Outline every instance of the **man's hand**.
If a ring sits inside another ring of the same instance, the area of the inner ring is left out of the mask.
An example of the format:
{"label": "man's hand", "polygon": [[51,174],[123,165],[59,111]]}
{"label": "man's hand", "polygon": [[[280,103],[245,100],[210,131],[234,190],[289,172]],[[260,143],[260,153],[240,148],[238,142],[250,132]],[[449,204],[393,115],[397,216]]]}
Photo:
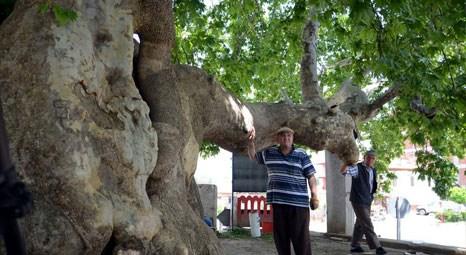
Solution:
{"label": "man's hand", "polygon": [[312,196],[314,197],[311,197],[310,202],[310,206],[311,210],[316,210],[318,208],[319,204],[319,200],[316,196]]}
{"label": "man's hand", "polygon": [[254,160],[256,156],[255,155],[255,146],[254,142],[255,136],[255,129],[253,126],[250,131],[248,133],[248,155],[251,160]]}
{"label": "man's hand", "polygon": [[310,206],[312,210],[313,210],[317,209],[319,205],[319,201],[317,197],[317,181],[315,176],[313,173],[308,179],[308,181],[311,193]]}
{"label": "man's hand", "polygon": [[252,142],[255,138],[255,128],[253,127],[252,126],[251,130],[248,131],[248,138],[250,142],[252,139]]}
{"label": "man's hand", "polygon": [[346,172],[346,171],[348,164],[343,163],[340,168],[340,172],[341,174],[345,174]]}

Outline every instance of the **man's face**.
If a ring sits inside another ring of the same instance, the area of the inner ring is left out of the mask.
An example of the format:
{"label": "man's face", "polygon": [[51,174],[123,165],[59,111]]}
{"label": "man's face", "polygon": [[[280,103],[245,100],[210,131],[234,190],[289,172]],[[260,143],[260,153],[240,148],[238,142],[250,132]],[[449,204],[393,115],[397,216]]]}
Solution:
{"label": "man's face", "polygon": [[375,155],[365,155],[364,160],[365,165],[370,166],[368,167],[373,167],[375,163],[376,157]]}
{"label": "man's face", "polygon": [[283,147],[291,147],[293,143],[293,133],[289,132],[282,132],[277,135],[277,137],[278,143]]}

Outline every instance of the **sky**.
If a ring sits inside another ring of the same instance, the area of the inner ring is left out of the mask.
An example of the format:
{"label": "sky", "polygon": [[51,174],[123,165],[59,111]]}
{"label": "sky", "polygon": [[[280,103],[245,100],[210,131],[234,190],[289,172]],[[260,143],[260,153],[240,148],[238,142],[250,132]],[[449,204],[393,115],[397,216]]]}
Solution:
{"label": "sky", "polygon": [[232,188],[232,153],[222,149],[220,149],[220,153],[215,156],[205,159],[199,157],[197,168],[195,175],[195,179],[198,184],[214,184],[217,186],[218,192],[231,192]]}

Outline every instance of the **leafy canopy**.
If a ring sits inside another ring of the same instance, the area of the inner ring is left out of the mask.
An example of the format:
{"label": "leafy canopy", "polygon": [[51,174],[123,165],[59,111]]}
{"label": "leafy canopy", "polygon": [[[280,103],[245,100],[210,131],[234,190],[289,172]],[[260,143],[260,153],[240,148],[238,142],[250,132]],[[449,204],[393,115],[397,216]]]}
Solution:
{"label": "leafy canopy", "polygon": [[[432,155],[421,157],[417,170],[421,178],[430,178],[437,182],[436,192],[445,198],[454,181],[450,176],[456,167],[448,164],[448,156],[464,157],[466,145],[466,77],[465,73],[466,43],[466,20],[463,1],[453,0],[438,1],[428,0],[422,2],[409,0],[386,1],[378,0],[320,0],[314,1],[294,0],[223,0],[212,6],[205,5],[213,1],[187,0],[175,0],[177,45],[173,56],[176,62],[198,66],[216,77],[224,86],[241,99],[252,102],[275,102],[280,100],[284,91],[295,103],[301,102],[299,70],[302,53],[301,34],[311,9],[316,11],[316,18],[320,24],[318,35],[318,50],[319,80],[326,97],[331,96],[339,87],[345,79],[350,78],[362,88],[370,92],[369,97],[373,99],[395,84],[402,84],[401,95],[385,106],[375,119],[360,125],[362,138],[371,140],[371,145],[379,151],[378,166],[389,180],[395,176],[385,171],[391,159],[402,154],[404,140],[408,139],[420,148],[430,145],[431,151],[421,151],[419,155]],[[420,98],[425,106],[435,109],[435,117],[431,119],[413,110],[409,103],[415,98]]]}

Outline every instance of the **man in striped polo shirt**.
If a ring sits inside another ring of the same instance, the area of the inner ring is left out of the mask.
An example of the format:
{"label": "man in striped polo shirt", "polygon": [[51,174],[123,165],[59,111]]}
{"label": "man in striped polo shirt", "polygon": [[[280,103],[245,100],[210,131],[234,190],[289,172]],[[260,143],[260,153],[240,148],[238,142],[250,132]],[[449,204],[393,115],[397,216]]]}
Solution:
{"label": "man in striped polo shirt", "polygon": [[[283,127],[278,130],[276,135],[278,146],[272,146],[256,154],[254,142],[255,132],[254,128],[250,133],[248,149],[249,157],[266,166],[268,173],[267,203],[272,205],[273,211],[273,234],[275,245],[279,255],[287,255],[291,254],[290,241],[293,245],[296,255],[312,255],[309,230],[309,204],[313,210],[317,208],[319,202],[317,195],[316,179],[314,175],[316,171],[310,160],[309,156],[301,149],[295,149],[293,145],[294,131],[288,127]],[[309,183],[311,194],[311,199],[309,201],[308,188]]]}

